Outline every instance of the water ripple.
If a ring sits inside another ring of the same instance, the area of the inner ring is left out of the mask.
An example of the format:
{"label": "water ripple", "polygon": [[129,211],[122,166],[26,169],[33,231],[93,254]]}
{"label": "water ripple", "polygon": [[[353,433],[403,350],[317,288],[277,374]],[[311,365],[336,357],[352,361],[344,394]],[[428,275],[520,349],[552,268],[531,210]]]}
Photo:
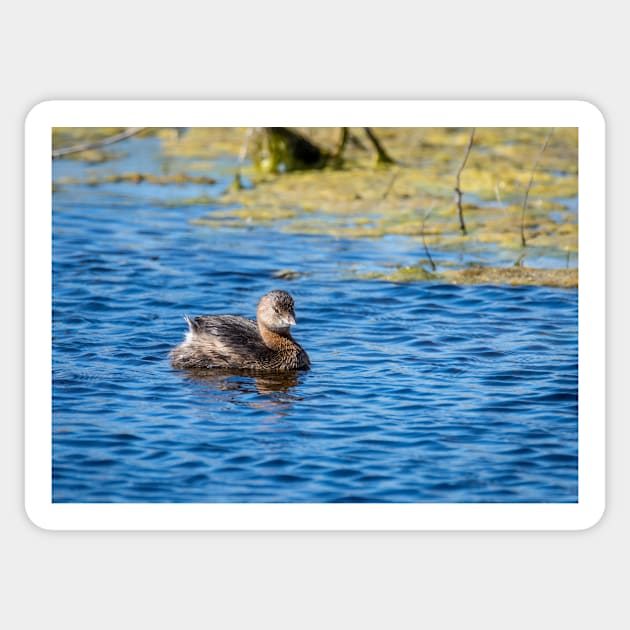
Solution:
{"label": "water ripple", "polygon": [[[53,499],[66,502],[577,502],[577,291],[542,287],[458,286],[442,284],[394,284],[343,279],[349,264],[392,259],[402,240],[350,241],[270,232],[263,228],[247,231],[193,227],[187,220],[205,214],[208,208],[172,208],[138,196],[166,194],[150,187],[129,189],[137,198],[123,198],[107,190],[55,192],[53,303]],[[166,354],[184,335],[183,313],[229,312],[253,315],[258,296],[278,286],[294,293],[299,324],[294,333],[312,355],[312,371],[289,377],[178,373],[170,368]],[[309,274],[289,282],[272,278],[274,270],[286,267]]]}

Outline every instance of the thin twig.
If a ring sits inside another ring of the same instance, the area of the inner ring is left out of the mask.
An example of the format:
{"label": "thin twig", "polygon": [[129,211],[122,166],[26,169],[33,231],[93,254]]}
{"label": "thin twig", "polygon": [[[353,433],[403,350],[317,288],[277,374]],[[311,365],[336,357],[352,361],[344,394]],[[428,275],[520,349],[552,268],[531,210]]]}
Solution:
{"label": "thin twig", "polygon": [[525,254],[523,251],[518,257],[514,263],[513,266],[515,267],[519,267],[523,266],[523,261],[525,258]]}
{"label": "thin twig", "polygon": [[331,158],[339,160],[342,158],[342,154],[346,146],[349,136],[348,127],[341,127],[341,132],[337,144]]}
{"label": "thin twig", "polygon": [[425,212],[422,223],[421,232],[421,236],[425,252],[431,266],[432,271],[436,272],[436,266],[432,258],[426,242],[425,235],[425,223],[433,209],[433,206]]}
{"label": "thin twig", "polygon": [[244,140],[239,153],[239,158],[238,160],[239,164],[239,168],[243,164],[247,156],[251,139],[255,133],[260,131],[260,128],[248,127],[245,136]]}
{"label": "thin twig", "polygon": [[70,154],[103,147],[126,139],[141,132],[147,128],[144,127],[140,127],[136,128],[129,128],[122,132],[96,141],[82,143],[68,147],[57,149],[52,151],[52,158],[55,159]]}
{"label": "thin twig", "polygon": [[261,128],[248,127],[246,131],[245,137],[239,153],[238,163],[238,167],[236,171],[230,187],[231,190],[242,190],[243,186],[241,177],[243,165],[248,154],[251,140],[255,133],[259,133]]}
{"label": "thin twig", "polygon": [[396,170],[391,177],[389,182],[385,190],[382,195],[383,200],[387,198],[392,189],[395,182],[395,181],[400,173],[400,170]]}
{"label": "thin twig", "polygon": [[499,204],[502,209],[505,209],[505,204],[504,204],[500,194],[498,181],[495,181],[495,185],[494,187],[496,198]]}
{"label": "thin twig", "polygon": [[455,186],[456,202],[460,226],[460,229],[463,235],[467,234],[463,215],[462,200],[462,196],[463,194],[460,187],[460,177],[471,151],[474,139],[475,128],[471,128],[470,134],[466,150],[461,164],[456,174]]}
{"label": "thin twig", "polygon": [[526,189],[522,207],[521,222],[521,241],[522,247],[526,247],[526,241],[524,231],[525,215],[529,193],[539,161],[548,145],[555,128],[551,128],[547,135],[541,148],[537,155],[534,163],[532,169],[529,181]]}

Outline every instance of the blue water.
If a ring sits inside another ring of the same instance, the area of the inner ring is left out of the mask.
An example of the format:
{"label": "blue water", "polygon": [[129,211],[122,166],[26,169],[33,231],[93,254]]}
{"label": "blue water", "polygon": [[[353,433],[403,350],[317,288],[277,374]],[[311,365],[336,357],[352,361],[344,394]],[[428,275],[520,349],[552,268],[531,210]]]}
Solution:
{"label": "blue water", "polygon": [[[429,283],[403,284],[357,280],[352,272],[396,261],[409,265],[423,256],[421,243],[405,237],[358,241],[281,233],[267,228],[231,229],[192,225],[189,220],[208,215],[212,206],[177,206],[175,199],[219,192],[228,180],[219,174],[217,186],[157,186],[144,183],[60,187],[53,198],[53,501],[70,502],[577,502],[577,291],[539,287],[462,286]],[[167,354],[183,337],[186,327],[182,314],[232,313],[253,316],[258,298],[273,287],[288,290],[295,297],[298,325],[293,333],[312,358],[312,370],[289,376],[193,375],[171,369]],[[54,177],[87,171],[81,162],[57,161]],[[137,160],[152,165],[153,141],[137,142]],[[305,274],[291,281],[274,278],[274,273],[286,267]]]}

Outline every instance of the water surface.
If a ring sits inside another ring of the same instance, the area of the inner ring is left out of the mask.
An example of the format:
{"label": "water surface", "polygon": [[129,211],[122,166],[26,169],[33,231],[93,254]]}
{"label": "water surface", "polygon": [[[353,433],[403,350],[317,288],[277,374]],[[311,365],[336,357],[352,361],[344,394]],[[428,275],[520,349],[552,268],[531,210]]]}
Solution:
{"label": "water surface", "polygon": [[[177,197],[217,194],[228,181],[219,174],[217,186],[128,184],[60,187],[53,198],[53,500],[62,502],[577,502],[577,291],[539,287],[461,286],[427,283],[403,284],[357,280],[353,271],[398,262],[413,264],[422,254],[420,243],[404,236],[361,241],[288,234],[261,227],[244,230],[191,225],[188,221],[209,214],[211,206],[177,206]],[[234,313],[253,317],[259,296],[273,288],[287,289],[295,297],[298,325],[293,332],[312,358],[312,370],[295,374],[259,377],[219,374],[190,374],[171,369],[167,354],[185,335],[183,314]],[[152,140],[136,143],[135,164],[155,169]],[[56,161],[55,176],[86,171],[82,162]],[[290,281],[273,277],[278,270],[287,268],[304,274]]]}

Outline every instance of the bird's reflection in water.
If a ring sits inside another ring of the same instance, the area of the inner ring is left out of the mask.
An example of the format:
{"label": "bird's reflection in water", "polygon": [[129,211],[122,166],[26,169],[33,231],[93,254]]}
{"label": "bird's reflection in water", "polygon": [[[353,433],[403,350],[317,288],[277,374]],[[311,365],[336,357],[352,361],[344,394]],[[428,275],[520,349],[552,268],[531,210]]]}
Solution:
{"label": "bird's reflection in water", "polygon": [[[208,385],[217,393],[235,394],[229,398],[232,402],[246,404],[254,408],[286,407],[301,399],[293,390],[299,383],[304,372],[294,371],[268,372],[209,370],[186,370],[188,377],[196,383]],[[251,399],[251,394],[258,395],[255,399]]]}

